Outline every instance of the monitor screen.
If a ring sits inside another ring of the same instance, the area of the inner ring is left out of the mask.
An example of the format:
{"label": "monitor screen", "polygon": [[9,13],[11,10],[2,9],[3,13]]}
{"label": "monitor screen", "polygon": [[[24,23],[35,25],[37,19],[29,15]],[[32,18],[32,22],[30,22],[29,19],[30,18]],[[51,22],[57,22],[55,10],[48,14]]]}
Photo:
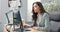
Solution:
{"label": "monitor screen", "polygon": [[20,13],[20,11],[17,11],[15,12],[10,11],[6,13],[7,21],[8,19],[8,24],[20,24],[22,21]]}
{"label": "monitor screen", "polygon": [[20,11],[15,11],[17,12],[13,12],[13,24],[20,24],[22,20],[21,18]]}

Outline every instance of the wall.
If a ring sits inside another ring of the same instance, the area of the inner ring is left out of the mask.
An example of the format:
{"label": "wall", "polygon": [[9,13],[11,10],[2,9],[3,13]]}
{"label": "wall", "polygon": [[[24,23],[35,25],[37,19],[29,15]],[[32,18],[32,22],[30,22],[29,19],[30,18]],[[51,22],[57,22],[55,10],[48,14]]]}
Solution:
{"label": "wall", "polygon": [[2,27],[3,29],[2,24],[2,17],[1,13],[2,15],[1,6],[1,0],[0,1],[0,32],[4,32],[3,31]]}

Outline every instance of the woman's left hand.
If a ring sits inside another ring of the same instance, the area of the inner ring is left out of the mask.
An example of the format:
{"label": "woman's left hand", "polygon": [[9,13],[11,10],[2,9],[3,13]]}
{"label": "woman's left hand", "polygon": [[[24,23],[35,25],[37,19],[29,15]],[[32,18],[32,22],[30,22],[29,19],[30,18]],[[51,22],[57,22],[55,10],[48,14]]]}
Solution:
{"label": "woman's left hand", "polygon": [[33,27],[31,28],[37,30],[37,27]]}
{"label": "woman's left hand", "polygon": [[31,26],[27,24],[26,25],[25,23],[24,28],[31,28]]}

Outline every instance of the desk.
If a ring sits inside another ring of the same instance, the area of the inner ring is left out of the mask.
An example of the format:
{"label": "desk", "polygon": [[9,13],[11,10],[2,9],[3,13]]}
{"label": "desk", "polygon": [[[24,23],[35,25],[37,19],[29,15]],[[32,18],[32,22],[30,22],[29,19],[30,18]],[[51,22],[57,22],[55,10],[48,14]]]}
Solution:
{"label": "desk", "polygon": [[[43,31],[39,31],[32,28],[28,28],[32,30],[30,31],[25,31],[24,29],[24,32],[45,32]],[[5,29],[7,29],[6,25],[4,25],[4,32],[9,32]],[[9,28],[10,32],[13,32],[13,29],[12,26]],[[15,27],[16,29],[20,27],[18,26]],[[19,29],[18,31],[14,31],[15,32],[19,32]]]}

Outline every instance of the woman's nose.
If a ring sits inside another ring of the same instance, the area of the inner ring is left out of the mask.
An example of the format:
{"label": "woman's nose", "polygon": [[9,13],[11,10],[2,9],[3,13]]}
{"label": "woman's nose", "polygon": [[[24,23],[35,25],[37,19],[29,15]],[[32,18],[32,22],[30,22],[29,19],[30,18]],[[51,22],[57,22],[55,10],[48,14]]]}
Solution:
{"label": "woman's nose", "polygon": [[38,8],[33,8],[36,10]]}

